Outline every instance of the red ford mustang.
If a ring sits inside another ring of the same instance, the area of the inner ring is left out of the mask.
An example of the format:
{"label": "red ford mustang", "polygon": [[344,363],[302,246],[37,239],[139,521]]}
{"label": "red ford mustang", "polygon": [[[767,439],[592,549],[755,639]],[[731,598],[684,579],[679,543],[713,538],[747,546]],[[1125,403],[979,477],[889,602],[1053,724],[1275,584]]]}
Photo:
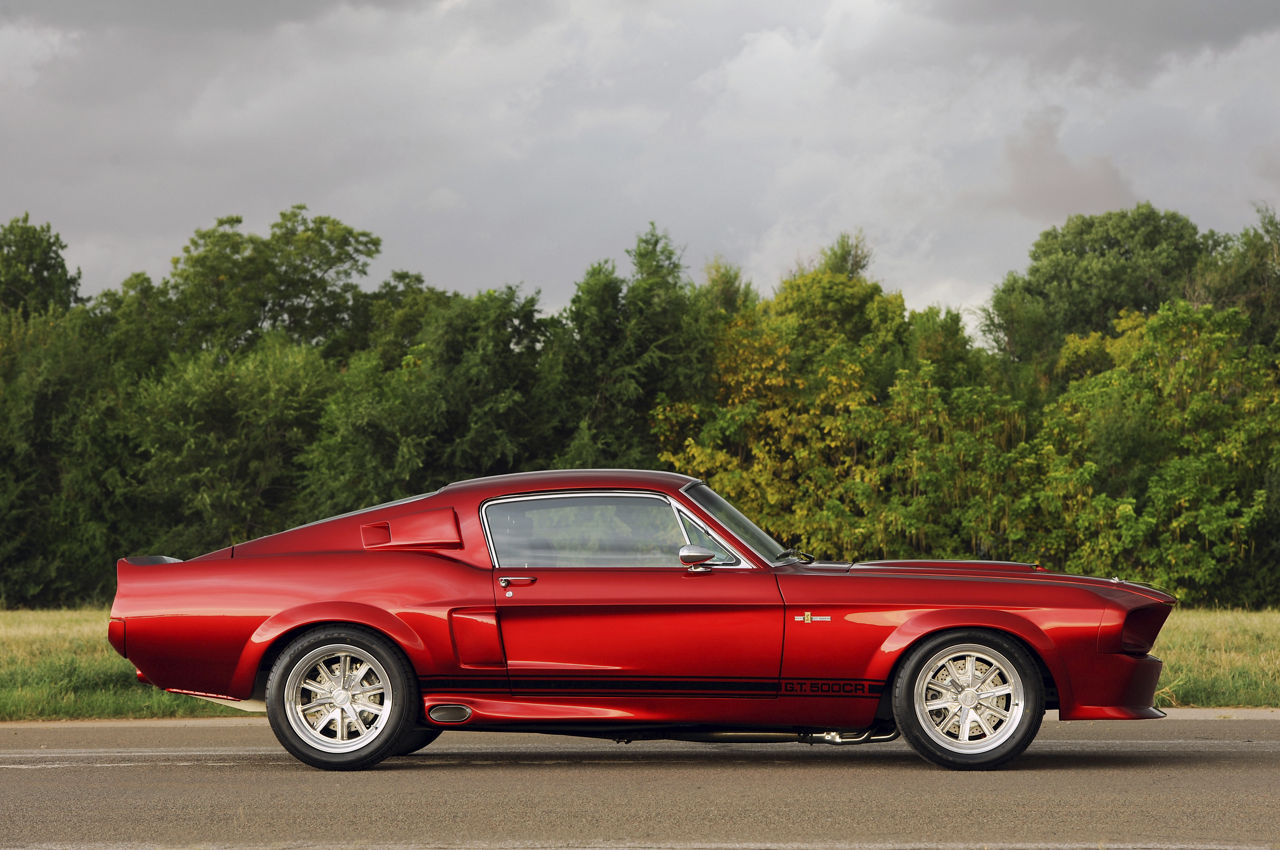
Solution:
{"label": "red ford mustang", "polygon": [[1148,654],[1175,600],[1147,586],[1053,573],[1025,564],[981,562],[822,563],[779,544],[702,482],[673,473],[595,470],[517,474],[455,483],[430,494],[340,516],[180,562],[170,558],[122,558],[108,633],[113,646],[136,665],[139,678],[171,691],[263,710],[281,744],[301,761],[326,769],[358,769],[422,748],[445,729],[549,732],[617,739],[778,740],[841,744],[892,740],[900,733],[922,757],[942,766],[965,769],[995,767],[1019,755],[1035,736],[1046,708],[1058,708],[1062,720],[1162,717],[1151,705],[1162,663]]}

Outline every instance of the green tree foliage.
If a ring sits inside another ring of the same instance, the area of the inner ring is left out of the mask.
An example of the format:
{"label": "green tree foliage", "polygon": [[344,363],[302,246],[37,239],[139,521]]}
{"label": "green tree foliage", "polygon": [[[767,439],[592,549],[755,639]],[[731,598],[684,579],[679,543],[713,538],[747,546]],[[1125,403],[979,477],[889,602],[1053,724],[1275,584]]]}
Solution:
{"label": "green tree foliage", "polygon": [[633,265],[630,278],[621,278],[612,262],[602,261],[589,268],[564,315],[568,333],[559,337],[567,386],[578,388],[577,398],[567,399],[574,409],[574,429],[568,446],[555,459],[555,465],[568,467],[645,466],[655,463],[659,447],[652,431],[652,411],[658,403],[703,397],[708,389],[707,377],[713,357],[714,327],[750,300],[750,291],[733,271],[721,266],[702,293],[686,278],[680,256],[669,237],[652,224],[628,253]]}
{"label": "green tree foliage", "polygon": [[555,370],[546,370],[541,356],[556,323],[538,316],[536,297],[525,297],[512,287],[471,297],[447,294],[408,281],[399,305],[386,311],[389,319],[378,349],[356,354],[324,407],[318,436],[305,453],[307,471],[305,488],[309,509],[320,516],[432,490],[453,480],[520,470],[546,461],[545,453],[558,423],[557,402],[564,388]]}
{"label": "green tree foliage", "polygon": [[92,528],[75,525],[82,518],[76,504],[83,494],[78,486],[90,472],[77,466],[72,451],[87,439],[85,401],[94,398],[102,386],[95,373],[94,341],[84,311],[52,307],[24,316],[22,311],[0,312],[0,469],[0,599],[18,605],[41,599],[56,603],[79,595],[82,585],[98,592],[108,579],[85,563],[64,560],[67,536],[93,535]]}
{"label": "green tree foliage", "polygon": [[305,519],[297,514],[295,496],[304,475],[302,455],[315,440],[321,411],[333,385],[333,375],[316,348],[293,342],[280,332],[265,336],[253,350],[229,353],[214,348],[176,359],[163,376],[143,382],[131,400],[129,418],[142,462],[137,472],[137,497],[150,505],[154,531],[149,544],[183,558],[288,527]]}
{"label": "green tree foliage", "polygon": [[960,385],[979,370],[957,313],[935,309],[909,315],[899,294],[888,294],[863,276],[869,252],[844,235],[812,266],[800,268],[781,285],[775,299],[743,313],[721,333],[717,346],[717,395],[710,403],[661,407],[658,422],[665,448],[664,459],[680,470],[704,477],[780,537],[828,557],[859,558],[920,554],[935,555],[990,554],[1003,544],[1013,498],[1002,487],[1024,429],[1019,405],[984,388]]}
{"label": "green tree foliage", "polygon": [[1204,258],[1193,285],[1188,289],[1188,299],[1195,303],[1210,304],[1220,309],[1238,308],[1250,318],[1249,326],[1243,331],[1246,340],[1276,347],[1280,333],[1280,222],[1273,208],[1261,204],[1258,208],[1259,223],[1236,236],[1220,236],[1213,234],[1215,249]]}
{"label": "green tree foliage", "polygon": [[198,231],[174,262],[171,273],[162,290],[181,322],[177,342],[180,349],[221,348],[229,351],[248,346],[271,331],[281,331],[293,341],[348,350],[360,342],[343,339],[351,326],[359,279],[367,272],[368,263],[380,251],[380,240],[368,232],[358,231],[328,216],[308,217],[302,205],[283,212],[266,237],[240,232],[240,216],[221,217],[213,228]]}
{"label": "green tree foliage", "polygon": [[265,235],[246,233],[235,216],[198,231],[160,282],[139,273],[85,303],[53,230],[14,218],[0,235],[0,605],[61,605],[110,595],[113,559],[127,553],[193,555],[296,524],[480,475],[559,466],[667,466],[705,478],[784,541],[832,558],[983,557],[1035,560],[1076,572],[1154,581],[1200,603],[1273,605],[1280,596],[1280,227],[1269,206],[1239,235],[1201,234],[1185,217],[1143,206],[1071,219],[1037,239],[1027,268],[999,285],[981,321],[996,350],[975,348],[959,313],[941,306],[915,311],[867,275],[872,252],[861,234],[842,235],[761,298],[734,265],[716,259],[695,284],[669,236],[650,224],[627,253],[627,269],[606,260],[588,266],[567,308],[552,316],[514,286],[467,295],[428,286],[421,274],[400,271],[376,287],[365,279],[378,238],[299,207],[285,211]]}
{"label": "green tree foliage", "polygon": [[983,318],[983,329],[998,350],[1018,362],[1032,363],[1054,354],[1066,336],[1107,331],[1120,312],[1127,309],[1150,315],[1167,300],[1184,296],[1205,248],[1194,224],[1177,213],[1159,211],[1146,202],[1130,210],[1071,216],[1061,228],[1052,228],[1040,235],[1030,251],[1031,262],[1025,273],[1012,273],[997,287]]}
{"label": "green tree foliage", "polygon": [[20,311],[24,316],[53,307],[66,309],[79,301],[80,270],[69,272],[61,253],[67,247],[48,223],[38,226],[30,224],[28,213],[0,228],[0,308]]}
{"label": "green tree foliage", "polygon": [[1268,476],[1280,447],[1280,390],[1268,351],[1241,343],[1247,322],[1238,311],[1219,312],[1175,301],[1165,304],[1151,319],[1131,314],[1116,322],[1121,334],[1105,346],[1115,366],[1077,380],[1045,413],[1043,429],[1033,444],[1034,460],[1023,472],[1028,539],[1039,541],[1039,558],[1070,571],[1141,578],[1176,589],[1191,601],[1214,601],[1223,577],[1249,560],[1254,532],[1265,518]]}

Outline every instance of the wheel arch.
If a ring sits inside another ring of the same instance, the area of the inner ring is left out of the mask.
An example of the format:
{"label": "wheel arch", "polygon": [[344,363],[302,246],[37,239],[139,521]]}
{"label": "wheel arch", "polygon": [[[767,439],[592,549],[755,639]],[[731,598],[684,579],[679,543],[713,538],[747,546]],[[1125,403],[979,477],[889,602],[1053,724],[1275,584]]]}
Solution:
{"label": "wheel arch", "polygon": [[430,661],[430,652],[419,635],[403,621],[386,610],[361,603],[343,602],[309,604],[281,612],[265,620],[254,632],[241,655],[233,680],[236,692],[247,694],[249,699],[262,699],[265,695],[267,677],[276,660],[288,645],[300,635],[318,628],[347,626],[360,628],[373,632],[390,641],[402,655],[410,670],[416,674],[422,663]]}
{"label": "wheel arch", "polygon": [[900,670],[917,646],[939,635],[951,632],[978,630],[993,632],[1014,640],[1026,650],[1039,669],[1044,684],[1046,709],[1057,708],[1062,698],[1060,687],[1069,686],[1056,645],[1042,630],[1028,620],[1004,611],[985,610],[981,611],[931,611],[909,619],[892,632],[882,644],[868,673],[867,677],[886,682],[875,715],[877,719],[892,719],[892,697],[893,685]]}

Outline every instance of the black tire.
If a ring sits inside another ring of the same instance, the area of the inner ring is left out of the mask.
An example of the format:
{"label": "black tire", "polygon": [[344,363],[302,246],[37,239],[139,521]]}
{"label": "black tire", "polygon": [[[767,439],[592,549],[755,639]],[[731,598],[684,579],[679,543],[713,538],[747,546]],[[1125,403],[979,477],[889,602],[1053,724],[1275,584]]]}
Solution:
{"label": "black tire", "polygon": [[894,717],[901,734],[921,757],[935,764],[952,769],[990,769],[1003,765],[1024,751],[1039,731],[1044,711],[1044,686],[1037,663],[1019,642],[1003,634],[982,630],[966,630],[943,633],[925,641],[911,651],[894,680],[892,699]]}
{"label": "black tire", "polygon": [[424,748],[440,736],[440,730],[415,725],[409,727],[402,735],[400,742],[393,755],[398,756],[410,755]]}
{"label": "black tire", "polygon": [[395,754],[414,730],[420,706],[416,681],[400,650],[382,635],[357,626],[335,626],[316,629],[294,639],[277,658],[268,678],[266,693],[268,720],[280,744],[298,759],[311,766],[331,770],[354,770],[370,767]]}

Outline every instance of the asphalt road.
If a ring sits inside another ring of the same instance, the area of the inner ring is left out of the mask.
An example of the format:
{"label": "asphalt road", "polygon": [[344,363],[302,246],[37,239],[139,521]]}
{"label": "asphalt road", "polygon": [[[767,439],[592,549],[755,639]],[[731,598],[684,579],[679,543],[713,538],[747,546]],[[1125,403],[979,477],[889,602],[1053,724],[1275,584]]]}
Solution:
{"label": "asphalt road", "polygon": [[1031,748],[1008,769],[983,773],[947,772],[920,761],[901,743],[848,747],[647,742],[627,745],[559,737],[448,732],[426,750],[363,773],[328,773],[304,767],[278,748],[263,718],[185,721],[0,724],[0,847],[101,848],[163,846],[228,847],[652,847],[1090,847],[1280,847],[1280,710],[1184,713],[1160,721],[1063,723],[1049,720]]}

